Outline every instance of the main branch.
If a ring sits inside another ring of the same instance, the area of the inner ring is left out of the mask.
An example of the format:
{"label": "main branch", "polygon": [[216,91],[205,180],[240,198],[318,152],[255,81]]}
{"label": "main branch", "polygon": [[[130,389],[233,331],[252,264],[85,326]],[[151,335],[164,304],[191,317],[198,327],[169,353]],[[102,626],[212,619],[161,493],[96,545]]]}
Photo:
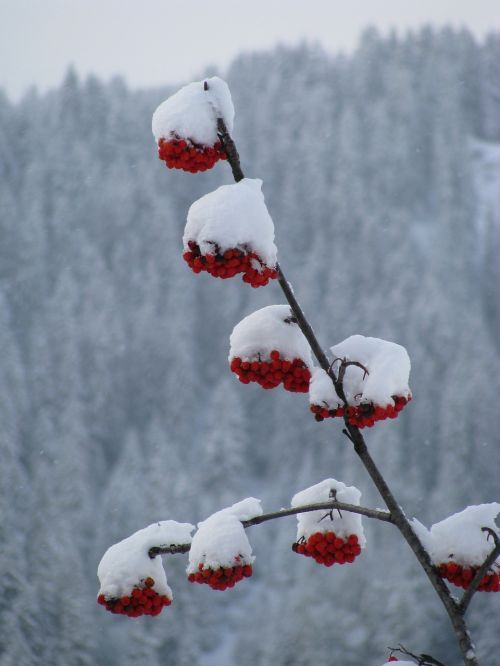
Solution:
{"label": "main branch", "polygon": [[[357,454],[373,481],[390,512],[391,519],[409,545],[426,574],[444,606],[452,624],[462,655],[465,666],[478,666],[473,644],[466,626],[461,609],[431,561],[429,556],[393,495],[370,455],[361,432],[357,427],[350,425],[346,414],[345,418],[346,430]],[[280,266],[278,264],[279,283],[301,330],[308,342],[321,367],[329,374],[337,389],[338,381],[331,369],[327,358],[299,304]],[[217,122],[219,138],[226,153],[236,182],[244,178],[240,163],[239,154],[222,118],[218,118]],[[339,386],[341,398],[346,402],[341,385]]]}

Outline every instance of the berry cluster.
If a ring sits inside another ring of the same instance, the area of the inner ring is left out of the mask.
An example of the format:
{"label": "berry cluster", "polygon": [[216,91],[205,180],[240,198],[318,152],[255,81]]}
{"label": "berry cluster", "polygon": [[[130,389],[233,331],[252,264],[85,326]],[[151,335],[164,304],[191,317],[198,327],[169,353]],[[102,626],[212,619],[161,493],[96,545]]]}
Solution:
{"label": "berry cluster", "polygon": [[[455,585],[464,589],[468,588],[478,569],[477,567],[464,567],[454,562],[447,562],[439,565],[439,572],[442,577]],[[478,587],[478,591],[491,592],[496,592],[500,591],[500,574],[494,573],[489,573],[483,577]]]}
{"label": "berry cluster", "polygon": [[149,577],[144,580],[144,587],[135,586],[130,594],[119,598],[106,599],[105,594],[100,594],[97,599],[98,603],[104,606],[109,611],[115,614],[122,614],[131,617],[138,617],[144,615],[148,615],[155,616],[161,613],[163,607],[171,605],[172,601],[168,596],[159,594],[152,589],[154,585],[154,579]]}
{"label": "berry cluster", "polygon": [[336,536],[334,532],[325,532],[327,533],[316,532],[309,537],[306,541],[303,537],[297,542],[292,545],[292,550],[297,553],[313,558],[317,563],[323,564],[328,567],[336,564],[352,563],[361,551],[357,535],[352,534],[345,540]]}
{"label": "berry cluster", "polygon": [[309,369],[300,358],[289,360],[282,358],[279,351],[273,350],[270,354],[270,361],[264,361],[260,359],[251,361],[244,361],[239,357],[234,357],[230,364],[231,371],[236,374],[241,382],[247,384],[251,382],[256,382],[265,389],[275,388],[282,382],[285,389],[292,392],[308,393],[311,374]]}
{"label": "berry cluster", "polygon": [[394,662],[399,661],[396,656],[391,656],[390,658],[389,656],[388,662]]}
{"label": "berry cluster", "polygon": [[[363,403],[358,406],[347,406],[347,416],[350,424],[359,428],[372,427],[378,421],[389,418],[393,419],[397,417],[399,413],[411,399],[411,397],[393,396],[394,405],[387,405],[386,407],[376,406],[372,403]],[[329,417],[343,417],[345,413],[345,408],[341,407],[330,410],[320,405],[313,405],[309,409],[314,413],[316,421],[321,421]]]}
{"label": "berry cluster", "polygon": [[174,168],[181,169],[188,172],[195,173],[211,169],[219,159],[228,159],[224,151],[220,142],[216,142],[213,147],[196,144],[189,139],[182,139],[175,135],[174,137],[168,140],[161,137],[158,143],[158,153],[159,159],[165,161],[168,168]]}
{"label": "berry cluster", "polygon": [[278,275],[276,270],[265,265],[255,252],[248,252],[234,248],[221,252],[219,247],[214,242],[214,253],[202,255],[199,246],[193,239],[188,242],[189,249],[183,255],[184,259],[195,273],[205,271],[215,277],[219,277],[224,279],[233,277],[239,273],[244,273],[242,280],[255,288],[267,285],[269,279],[276,279]]}
{"label": "berry cluster", "polygon": [[198,572],[188,574],[188,581],[203,584],[208,584],[212,589],[222,591],[232,587],[241,580],[252,575],[252,566],[249,564],[242,564],[239,556],[235,560],[235,566],[231,567],[205,568],[202,562],[198,566]]}

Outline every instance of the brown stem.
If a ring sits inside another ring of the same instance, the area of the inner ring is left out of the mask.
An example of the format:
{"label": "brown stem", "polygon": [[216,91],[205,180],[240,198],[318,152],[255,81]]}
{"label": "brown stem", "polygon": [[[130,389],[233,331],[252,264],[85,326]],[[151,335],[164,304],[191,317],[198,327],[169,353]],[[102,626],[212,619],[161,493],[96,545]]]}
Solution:
{"label": "brown stem", "polygon": [[[242,525],[246,528],[272,520],[297,514],[320,510],[337,510],[344,511],[361,515],[384,522],[393,523],[391,515],[387,512],[356,505],[330,500],[330,501],[292,507],[269,513],[260,515],[246,521],[242,521]],[[170,544],[172,545],[156,546],[150,548],[148,552],[151,559],[161,554],[170,554],[185,553],[190,550],[190,544]]]}
{"label": "brown stem", "polygon": [[500,538],[494,531],[489,528],[482,528],[483,531],[488,532],[493,536],[495,543],[494,547],[474,576],[463,596],[459,604],[459,608],[463,615],[465,614],[474,594],[476,593],[482,579],[486,574],[493,563],[500,555]]}

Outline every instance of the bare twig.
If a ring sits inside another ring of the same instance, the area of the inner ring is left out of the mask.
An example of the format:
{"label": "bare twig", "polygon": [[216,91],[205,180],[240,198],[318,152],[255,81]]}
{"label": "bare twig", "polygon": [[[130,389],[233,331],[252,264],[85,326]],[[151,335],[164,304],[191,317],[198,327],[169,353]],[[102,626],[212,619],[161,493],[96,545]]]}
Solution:
{"label": "bare twig", "polygon": [[424,654],[417,655],[417,654],[411,652],[406,648],[403,645],[399,644],[397,648],[393,648],[389,647],[390,653],[398,652],[407,656],[409,656],[416,660],[417,666],[446,666],[444,663],[436,659],[430,655]]}
{"label": "bare twig", "polygon": [[495,544],[492,550],[483,563],[477,571],[464,594],[459,604],[459,608],[463,615],[465,614],[473,596],[477,591],[482,579],[487,573],[493,563],[500,555],[500,537],[495,531],[487,527],[481,528],[483,532],[487,532],[493,539]]}

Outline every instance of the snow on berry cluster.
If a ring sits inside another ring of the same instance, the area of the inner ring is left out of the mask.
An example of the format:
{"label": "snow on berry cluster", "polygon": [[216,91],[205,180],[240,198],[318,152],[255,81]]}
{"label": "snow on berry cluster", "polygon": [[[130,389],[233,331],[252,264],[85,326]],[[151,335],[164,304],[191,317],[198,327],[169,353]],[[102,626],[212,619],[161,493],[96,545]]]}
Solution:
{"label": "snow on berry cluster", "polygon": [[152,128],[158,147],[159,158],[165,161],[168,168],[177,168],[194,173],[212,168],[219,159],[227,159],[218,138],[217,129],[217,117],[224,119],[228,131],[232,134],[234,115],[234,109],[227,84],[217,76],[203,81],[190,83],[166,100],[155,110],[152,120]]}
{"label": "snow on berry cluster", "polygon": [[330,349],[337,362],[332,366],[339,371],[342,360],[360,365],[347,365],[343,379],[343,388],[347,404],[338,395],[328,374],[323,369],[315,369],[310,383],[310,408],[318,421],[331,417],[343,417],[346,413],[349,423],[360,428],[373,426],[375,422],[389,418],[395,418],[412,397],[408,384],[410,369],[410,360],[405,348],[397,344],[376,338],[353,335]]}
{"label": "snow on berry cluster", "polygon": [[392,656],[388,658],[388,661],[382,666],[389,666],[390,663],[398,662],[399,666],[415,666],[415,662],[411,661],[411,662],[406,660],[402,661],[397,658],[398,657]]}
{"label": "snow on berry cluster", "polygon": [[[360,515],[348,512],[317,510],[298,514],[297,540],[292,546],[293,551],[312,558],[317,562],[328,567],[337,564],[352,563],[366,545],[362,523]],[[340,502],[356,505],[360,504],[361,492],[354,486],[349,487],[334,479],[328,479],[299,492],[292,498],[291,505],[295,507],[311,504],[326,502],[334,498]]]}
{"label": "snow on berry cluster", "polygon": [[152,524],[108,548],[99,564],[97,573],[100,583],[100,588],[97,599],[100,604],[113,613],[136,617],[143,615],[158,615],[164,607],[172,603],[172,592],[168,584],[161,557],[149,558],[149,551],[151,547],[160,545],[187,544],[191,542],[191,532],[195,529],[193,525],[168,520]]}
{"label": "snow on berry cluster", "polygon": [[269,280],[277,277],[276,265],[277,251],[274,241],[274,225],[267,209],[261,189],[262,180],[246,178],[237,183],[222,186],[193,203],[189,210],[183,238],[184,250],[183,257],[195,273],[205,271],[215,277],[229,278],[243,272],[243,281],[254,287],[265,286]]}
{"label": "snow on berry cluster", "polygon": [[189,563],[187,569],[188,581],[209,585],[212,589],[223,591],[230,588],[243,579],[252,575],[252,565],[255,559],[242,522],[263,514],[259,499],[248,498],[210,516],[198,524],[198,530],[194,535],[189,553]]}
{"label": "snow on berry cluster", "polygon": [[[494,520],[500,512],[500,503],[486,504],[471,506],[435,524],[428,530],[418,521],[414,518],[413,523],[416,532],[429,553],[432,561],[438,568],[442,577],[457,586],[467,589],[475,574],[494,547],[494,543],[481,528],[488,528],[497,534],[499,530]],[[500,591],[500,557],[495,560],[481,582],[478,591],[493,592]]]}
{"label": "snow on berry cluster", "polygon": [[265,389],[274,388],[280,384],[288,391],[307,393],[313,365],[310,348],[305,338],[292,315],[290,307],[286,305],[272,305],[263,308],[247,316],[235,326],[230,337],[230,347],[229,360],[231,371],[235,373],[242,383],[256,382]]}

